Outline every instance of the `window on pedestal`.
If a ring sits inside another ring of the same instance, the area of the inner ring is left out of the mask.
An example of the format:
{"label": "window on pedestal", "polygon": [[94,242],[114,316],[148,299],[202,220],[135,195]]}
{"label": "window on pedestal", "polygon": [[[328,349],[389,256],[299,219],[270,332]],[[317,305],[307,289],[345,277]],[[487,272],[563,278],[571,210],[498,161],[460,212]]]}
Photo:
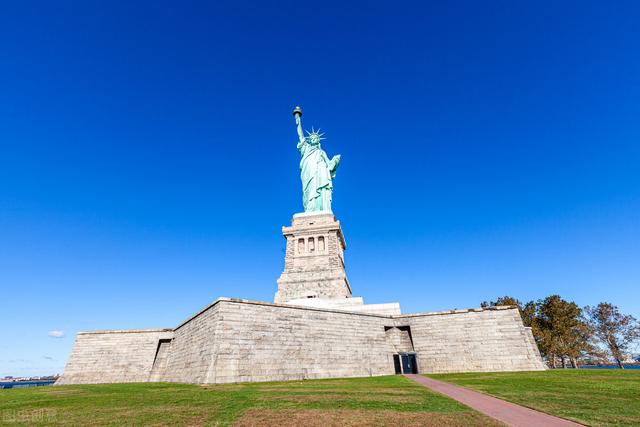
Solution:
{"label": "window on pedestal", "polygon": [[298,253],[304,253],[305,251],[305,240],[302,238],[301,237],[298,241]]}
{"label": "window on pedestal", "polygon": [[319,236],[321,237],[318,237],[318,251],[320,252],[324,252],[325,250],[325,240],[323,236]]}
{"label": "window on pedestal", "polygon": [[315,250],[315,239],[312,237],[310,237],[308,242],[309,252],[314,252]]}

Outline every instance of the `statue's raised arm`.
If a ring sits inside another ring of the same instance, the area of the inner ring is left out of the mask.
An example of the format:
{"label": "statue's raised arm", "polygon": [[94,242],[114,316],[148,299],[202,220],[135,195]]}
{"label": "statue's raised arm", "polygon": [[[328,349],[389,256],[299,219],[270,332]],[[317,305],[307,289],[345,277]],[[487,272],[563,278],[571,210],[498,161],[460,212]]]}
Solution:
{"label": "statue's raised arm", "polygon": [[302,111],[300,107],[296,106],[293,112],[293,114],[295,118],[299,140],[298,148],[299,147],[305,143],[305,138],[302,127],[301,123],[301,119]]}

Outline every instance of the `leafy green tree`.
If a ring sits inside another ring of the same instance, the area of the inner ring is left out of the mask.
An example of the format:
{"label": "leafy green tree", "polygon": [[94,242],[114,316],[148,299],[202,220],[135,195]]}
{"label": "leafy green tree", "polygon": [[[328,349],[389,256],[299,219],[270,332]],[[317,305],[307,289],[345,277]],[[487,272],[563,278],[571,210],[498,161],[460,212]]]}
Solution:
{"label": "leafy green tree", "polygon": [[584,307],[589,317],[590,325],[594,331],[596,336],[606,347],[614,358],[621,369],[624,369],[623,361],[629,353],[631,345],[640,338],[640,324],[632,315],[624,315],[619,311],[618,307],[606,302],[602,302],[595,307]]}
{"label": "leafy green tree", "polygon": [[515,306],[522,307],[522,303],[517,299],[513,297],[508,296],[504,296],[496,299],[496,301],[485,301],[481,303],[481,307],[485,308],[489,307],[498,306],[510,306],[514,305]]}
{"label": "leafy green tree", "polygon": [[577,367],[577,360],[593,352],[595,348],[592,342],[593,332],[583,317],[582,310],[576,303],[564,300],[558,295],[552,295],[537,303],[537,314],[534,321],[535,326],[534,334],[538,334],[541,351],[551,363],[552,367],[557,367],[557,358],[561,361],[562,367],[566,367],[567,359],[571,360],[573,366]]}
{"label": "leafy green tree", "polygon": [[537,308],[538,310],[537,304],[533,301],[528,301],[525,305],[521,307],[520,311],[524,325],[531,328],[535,338],[536,335],[536,330],[538,326],[536,323],[537,317]]}
{"label": "leafy green tree", "polygon": [[604,354],[594,342],[594,330],[581,313],[575,326],[569,331],[565,349],[566,356],[570,359],[574,368],[578,368],[578,360],[581,359],[603,358]]}

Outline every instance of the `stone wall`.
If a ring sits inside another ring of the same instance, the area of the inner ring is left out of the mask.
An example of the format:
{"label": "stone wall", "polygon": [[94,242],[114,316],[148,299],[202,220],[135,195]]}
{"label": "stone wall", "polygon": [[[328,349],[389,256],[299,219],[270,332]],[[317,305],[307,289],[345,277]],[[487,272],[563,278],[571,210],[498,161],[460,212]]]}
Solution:
{"label": "stone wall", "polygon": [[[221,299],[178,326],[175,330],[127,331],[80,333],[60,383],[128,382],[154,380],[191,383],[220,383],[254,381],[272,381],[380,375],[394,374],[393,355],[399,352],[415,351],[419,372],[461,372],[543,370],[544,366],[528,328],[524,328],[517,308],[506,307],[394,316],[350,312],[333,309],[295,306],[229,299]],[[153,367],[161,339],[173,339],[159,352],[158,363]]]}
{"label": "stone wall", "polygon": [[222,324],[219,312],[220,305],[218,301],[198,313],[177,327],[174,332],[174,338],[172,343],[171,352],[168,358],[166,371],[161,380],[173,382],[196,383],[205,383],[209,382],[210,369],[217,355],[215,347]]}
{"label": "stone wall", "polygon": [[500,307],[490,309],[456,310],[445,312],[408,315],[395,317],[398,325],[410,325],[414,348],[417,354],[420,372],[473,372],[541,370],[545,368],[530,330],[523,326],[518,309],[510,307]]}
{"label": "stone wall", "polygon": [[245,301],[219,301],[221,327],[217,332],[215,343],[216,360],[208,381],[218,383],[230,382],[295,380],[317,378],[351,377],[394,374],[392,348],[386,338],[384,325],[393,326],[393,320],[387,316],[359,314],[324,309],[296,307]]}
{"label": "stone wall", "polygon": [[409,331],[408,327],[401,329],[397,327],[392,327],[390,328],[386,328],[386,334],[387,340],[392,346],[394,353],[399,353],[414,352],[413,343]]}
{"label": "stone wall", "polygon": [[67,363],[64,373],[56,384],[64,384],[128,382],[142,382],[150,380],[150,376],[160,339],[170,339],[174,336],[171,329],[153,329],[151,330],[112,331],[79,332],[71,354]]}
{"label": "stone wall", "polygon": [[[207,382],[269,381],[298,379],[382,375],[394,374],[392,355],[399,349],[417,352],[419,372],[458,372],[539,370],[545,369],[536,347],[531,343],[528,328],[524,328],[517,308],[481,309],[419,314],[406,316],[386,316],[350,313],[334,310],[294,307],[238,300],[220,302],[221,327],[216,334],[216,361]],[[398,345],[397,333],[388,332],[390,327],[403,328],[402,345]]]}

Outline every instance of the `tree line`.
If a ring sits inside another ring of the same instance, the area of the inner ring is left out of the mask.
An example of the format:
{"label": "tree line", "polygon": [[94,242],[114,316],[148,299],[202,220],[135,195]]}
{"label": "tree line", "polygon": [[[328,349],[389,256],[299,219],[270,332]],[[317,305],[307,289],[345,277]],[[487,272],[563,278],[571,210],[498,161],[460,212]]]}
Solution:
{"label": "tree line", "polygon": [[508,296],[498,298],[494,301],[485,301],[480,306],[485,307],[511,305],[518,307],[525,326],[532,328],[532,332],[542,356],[552,368],[572,366],[576,368],[581,364],[601,363],[609,356],[613,358],[620,368],[624,369],[623,362],[631,357],[632,346],[640,339],[640,324],[633,316],[622,314],[616,306],[610,303],[603,302],[595,306],[580,307],[574,302],[564,300],[558,295],[552,295],[540,300],[523,303],[515,298]]}

